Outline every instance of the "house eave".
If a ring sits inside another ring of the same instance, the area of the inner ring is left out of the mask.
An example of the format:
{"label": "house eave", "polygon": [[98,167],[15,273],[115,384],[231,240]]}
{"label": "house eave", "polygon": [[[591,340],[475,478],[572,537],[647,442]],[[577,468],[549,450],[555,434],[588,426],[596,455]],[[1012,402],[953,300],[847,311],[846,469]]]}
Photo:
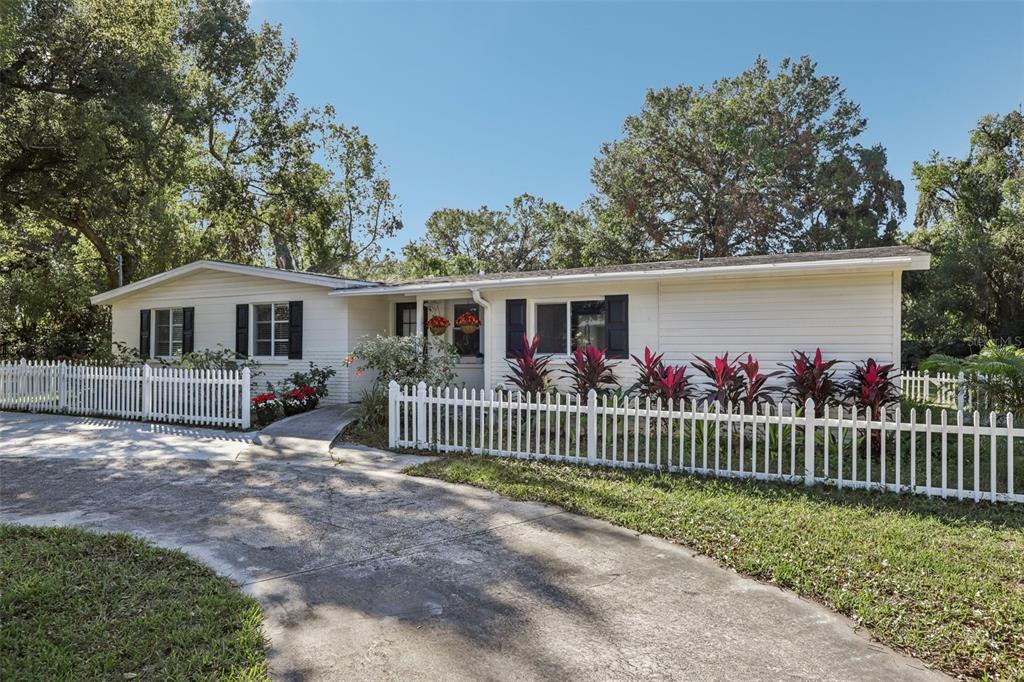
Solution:
{"label": "house eave", "polygon": [[741,265],[711,266],[692,268],[677,268],[622,272],[593,272],[532,276],[528,274],[518,277],[431,283],[427,282],[391,285],[372,285],[358,288],[336,289],[328,294],[332,296],[412,295],[453,292],[576,283],[656,280],[661,279],[693,279],[715,277],[758,277],[762,276],[860,271],[896,271],[929,269],[930,255],[921,251],[920,254],[883,257]]}
{"label": "house eave", "polygon": [[345,284],[356,287],[373,285],[376,283],[351,280],[319,274],[282,270],[215,261],[202,260],[193,262],[141,280],[90,297],[90,302],[94,305],[109,304],[119,299],[147,288],[172,281],[193,272],[200,270],[207,270],[272,279],[333,289]]}

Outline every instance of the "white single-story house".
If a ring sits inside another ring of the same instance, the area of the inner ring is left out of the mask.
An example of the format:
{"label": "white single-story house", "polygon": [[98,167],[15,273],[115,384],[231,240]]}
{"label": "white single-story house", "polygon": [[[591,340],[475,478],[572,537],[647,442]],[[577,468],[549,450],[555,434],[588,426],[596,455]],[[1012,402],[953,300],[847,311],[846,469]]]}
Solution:
{"label": "white single-story house", "polygon": [[346,354],[366,335],[409,335],[425,333],[425,321],[435,314],[453,320],[470,310],[483,321],[478,331],[468,335],[451,325],[445,336],[460,349],[459,377],[469,388],[490,388],[502,383],[508,371],[506,361],[525,336],[541,335],[541,351],[553,355],[553,366],[564,365],[575,342],[597,344],[619,361],[616,371],[624,385],[632,381],[631,356],[651,347],[672,363],[691,362],[693,355],[752,353],[766,370],[791,359],[791,351],[821,349],[828,356],[857,361],[870,358],[900,364],[902,271],[928,269],[929,254],[909,247],[899,246],[852,250],[644,263],[613,266],[437,278],[386,283],[212,261],[194,262],[92,297],[92,303],[112,306],[112,339],[138,349],[144,357],[157,358],[220,345],[254,358],[261,364],[262,380],[278,380],[313,363],[335,367],[329,402],[355,401],[373,378],[345,365]]}

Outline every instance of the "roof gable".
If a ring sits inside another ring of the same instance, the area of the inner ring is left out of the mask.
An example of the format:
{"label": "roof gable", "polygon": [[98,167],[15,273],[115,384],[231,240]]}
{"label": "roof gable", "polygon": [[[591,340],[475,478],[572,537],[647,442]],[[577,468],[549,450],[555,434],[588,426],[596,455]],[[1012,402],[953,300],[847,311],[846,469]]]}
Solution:
{"label": "roof gable", "polygon": [[271,268],[208,260],[202,260],[189,263],[127,285],[91,296],[90,301],[94,304],[106,304],[151,287],[171,282],[199,271],[227,272],[233,274],[279,280],[289,282],[323,287],[330,290],[341,288],[355,288],[373,285],[375,283],[336,276]]}

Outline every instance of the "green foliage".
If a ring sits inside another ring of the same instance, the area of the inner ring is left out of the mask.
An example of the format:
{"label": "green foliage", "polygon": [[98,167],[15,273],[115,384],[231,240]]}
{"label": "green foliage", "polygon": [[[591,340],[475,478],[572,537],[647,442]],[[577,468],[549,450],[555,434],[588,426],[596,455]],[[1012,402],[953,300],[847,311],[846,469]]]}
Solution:
{"label": "green foliage", "polygon": [[940,354],[933,355],[921,363],[921,369],[926,371],[945,372],[955,375],[963,372],[967,389],[971,391],[979,408],[1001,412],[1012,412],[1018,415],[1024,415],[1024,347],[1019,348],[1012,345],[1000,346],[990,341],[981,351],[966,358],[957,358]]}
{"label": "green foliage", "polygon": [[905,330],[927,350],[954,350],[965,342],[976,350],[990,339],[1003,344],[1024,345],[1024,112],[1013,111],[1003,116],[985,116],[971,133],[970,150],[964,159],[932,157],[927,163],[913,166],[920,196],[914,230],[907,242],[932,253],[931,270],[906,275]]}
{"label": "green foliage", "polygon": [[[0,260],[0,291],[15,323],[4,326],[1,352],[38,357],[80,354],[102,345],[109,325],[106,311],[89,309],[87,295],[118,285],[117,255],[123,257],[126,283],[201,257],[261,263],[269,252],[277,266],[334,273],[360,269],[380,255],[379,241],[401,227],[388,179],[373,144],[357,129],[338,122],[331,107],[303,110],[286,88],[297,48],[283,39],[280,26],[250,26],[250,4],[242,0],[10,0],[0,18],[0,242],[19,257]],[[47,340],[39,350],[27,347],[33,337]]]}
{"label": "green foliage", "polygon": [[247,367],[251,369],[253,377],[260,375],[260,363],[232,349],[227,348],[218,343],[216,349],[203,349],[186,353],[171,359],[159,358],[159,364],[199,370],[240,370]]}
{"label": "green foliage", "polygon": [[428,387],[440,388],[455,386],[457,379],[455,370],[459,357],[458,350],[442,338],[435,336],[377,336],[362,339],[351,352],[349,363],[361,362],[358,372],[376,371],[375,386],[386,388],[392,379],[403,386],[413,386],[424,381]]}
{"label": "green foliage", "polygon": [[309,361],[309,367],[308,371],[302,372],[295,372],[286,380],[296,387],[310,387],[314,389],[319,398],[325,397],[329,394],[328,383],[337,373],[333,367],[320,367]]}
{"label": "green foliage", "polygon": [[421,277],[435,275],[474,275],[480,272],[500,272],[534,270],[550,267],[579,265],[578,256],[572,253],[573,246],[567,240],[570,235],[585,232],[588,226],[586,218],[559,205],[524,193],[514,198],[510,205],[499,211],[483,206],[476,210],[444,209],[436,211],[428,218],[424,237],[403,247],[402,275],[409,277]]}
{"label": "green foliage", "polygon": [[763,58],[738,76],[717,81],[709,88],[684,85],[648,91],[642,111],[625,119],[623,139],[604,145],[591,173],[599,195],[592,204],[601,233],[610,230],[615,236],[596,250],[616,251],[615,243],[626,244],[632,260],[692,256],[700,250],[714,256],[806,250],[852,248],[895,243],[900,221],[905,214],[902,184],[887,172],[885,150],[879,146],[866,148],[853,141],[867,128],[858,106],[847,98],[837,78],[818,74],[815,64],[807,56],[797,61],[783,60],[774,76]]}

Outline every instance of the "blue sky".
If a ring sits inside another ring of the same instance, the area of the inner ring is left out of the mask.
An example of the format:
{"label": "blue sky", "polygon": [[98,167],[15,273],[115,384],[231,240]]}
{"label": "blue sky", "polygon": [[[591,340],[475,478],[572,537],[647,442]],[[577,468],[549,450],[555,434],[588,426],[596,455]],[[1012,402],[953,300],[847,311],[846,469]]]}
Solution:
{"label": "blue sky", "polygon": [[602,143],[619,137],[624,117],[640,109],[646,89],[681,84],[705,84],[743,70],[761,53],[774,64],[785,56],[811,55],[823,73],[836,75],[870,122],[862,143],[881,143],[888,149],[890,171],[907,185],[908,226],[914,210],[911,164],[935,151],[960,156],[966,151],[968,132],[982,114],[1008,111],[1024,104],[1024,2],[793,2],[452,2],[291,2],[254,0],[252,20],[279,23],[298,44],[299,56],[291,86],[305,106],[333,103],[342,121],[359,126],[377,144],[400,202],[405,230],[388,245],[394,249],[423,233],[423,223],[433,210],[445,207],[503,206],[523,191],[576,208],[592,191],[589,171]]}

